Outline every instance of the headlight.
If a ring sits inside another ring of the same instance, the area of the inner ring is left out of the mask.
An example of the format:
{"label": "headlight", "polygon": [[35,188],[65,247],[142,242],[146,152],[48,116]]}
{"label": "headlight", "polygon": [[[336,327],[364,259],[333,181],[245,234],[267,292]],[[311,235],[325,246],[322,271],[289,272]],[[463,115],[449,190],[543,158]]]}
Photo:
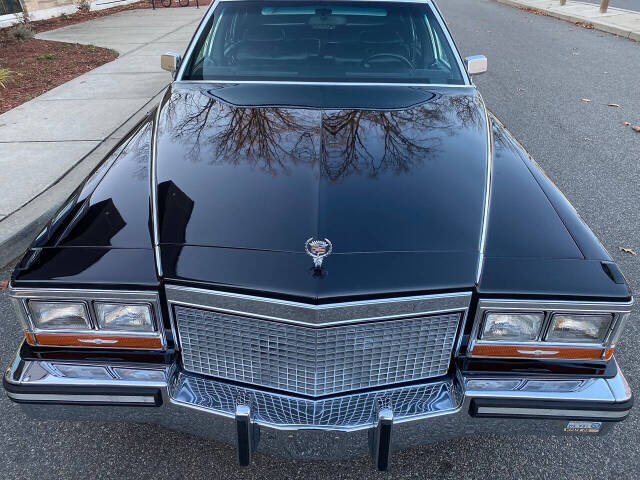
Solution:
{"label": "headlight", "polygon": [[28,304],[34,326],[36,329],[47,330],[90,330],[91,328],[86,309],[83,303],[31,301],[29,300]]}
{"label": "headlight", "polygon": [[103,303],[95,302],[95,309],[97,320],[99,330],[116,331],[152,332],[154,330],[152,317],[149,305],[130,305]]}
{"label": "headlight", "polygon": [[11,286],[9,290],[10,299],[22,324],[26,341],[29,345],[40,347],[122,349],[163,350],[167,348],[165,333],[158,293],[154,291],[139,291],[44,289],[40,290],[17,288]]}
{"label": "headlight", "polygon": [[611,324],[612,319],[612,315],[567,314],[554,314],[545,340],[550,342],[571,343],[602,343],[605,338]]}
{"label": "headlight", "polygon": [[488,313],[486,316],[484,326],[481,336],[482,341],[515,341],[519,342],[528,341],[535,341],[538,337],[544,318],[544,313]]}
{"label": "headlight", "polygon": [[477,305],[475,322],[470,331],[470,338],[466,352],[471,357],[498,358],[522,358],[552,360],[586,360],[607,361],[611,359],[622,330],[631,310],[632,302],[602,302],[548,301],[509,299],[480,299]]}

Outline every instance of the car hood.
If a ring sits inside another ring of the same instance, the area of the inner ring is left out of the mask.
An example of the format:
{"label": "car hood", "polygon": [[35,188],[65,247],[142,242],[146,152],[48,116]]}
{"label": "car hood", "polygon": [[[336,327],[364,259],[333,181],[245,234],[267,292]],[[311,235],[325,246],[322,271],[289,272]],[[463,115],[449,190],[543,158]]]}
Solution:
{"label": "car hood", "polygon": [[[198,262],[181,274],[176,271],[176,248],[186,259],[185,247],[213,249],[197,258],[229,256],[228,249],[245,251],[242,258],[279,258],[278,262],[291,262],[291,254],[302,254],[301,265],[311,264],[305,253],[305,243],[308,238],[330,239],[334,249],[325,263],[328,269],[355,258],[338,260],[339,256],[358,255],[364,263],[377,264],[369,254],[380,254],[378,258],[415,255],[439,260],[422,267],[455,270],[463,277],[450,279],[447,286],[473,286],[482,228],[487,172],[487,126],[484,104],[473,88],[350,87],[237,85],[211,86],[176,84],[160,108],[156,130],[156,163],[159,242],[165,254],[166,271],[182,278],[211,282],[216,273],[192,272]],[[212,264],[201,268],[210,272]],[[432,288],[428,280],[422,286]]]}
{"label": "car hood", "polygon": [[[295,96],[285,90],[245,85],[203,89],[175,89],[159,114],[156,161],[161,244],[181,244],[303,253],[307,238],[330,238],[334,254],[399,251],[453,251],[478,252],[486,181],[486,121],[482,104],[472,89],[437,92],[412,89],[392,89],[396,98],[385,102],[387,109],[372,109],[377,97],[390,90],[359,92],[361,97],[370,97],[369,105],[363,105],[362,99],[313,99],[326,88]],[[298,103],[307,97],[308,108],[288,107],[286,101]],[[230,103],[238,97],[252,102],[252,107]],[[356,107],[331,108],[332,102]]]}

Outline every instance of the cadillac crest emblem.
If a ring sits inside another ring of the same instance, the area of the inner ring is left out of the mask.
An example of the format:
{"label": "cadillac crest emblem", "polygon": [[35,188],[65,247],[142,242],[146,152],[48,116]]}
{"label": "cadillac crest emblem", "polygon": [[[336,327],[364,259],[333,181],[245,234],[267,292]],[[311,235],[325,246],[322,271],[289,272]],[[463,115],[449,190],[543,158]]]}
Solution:
{"label": "cadillac crest emblem", "polygon": [[307,240],[305,244],[305,249],[308,255],[312,256],[315,268],[321,268],[324,258],[331,254],[332,250],[332,243],[326,238],[323,240],[316,240],[312,237]]}

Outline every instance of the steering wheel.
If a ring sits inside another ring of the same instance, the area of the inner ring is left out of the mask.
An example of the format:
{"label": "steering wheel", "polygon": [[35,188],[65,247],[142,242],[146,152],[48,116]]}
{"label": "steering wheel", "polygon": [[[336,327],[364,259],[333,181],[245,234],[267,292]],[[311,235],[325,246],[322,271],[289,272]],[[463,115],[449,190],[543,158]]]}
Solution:
{"label": "steering wheel", "polygon": [[377,53],[370,56],[362,60],[361,65],[368,68],[370,66],[369,63],[372,60],[385,57],[391,58],[399,61],[405,64],[411,68],[415,70],[415,66],[409,59],[402,55],[393,53]]}

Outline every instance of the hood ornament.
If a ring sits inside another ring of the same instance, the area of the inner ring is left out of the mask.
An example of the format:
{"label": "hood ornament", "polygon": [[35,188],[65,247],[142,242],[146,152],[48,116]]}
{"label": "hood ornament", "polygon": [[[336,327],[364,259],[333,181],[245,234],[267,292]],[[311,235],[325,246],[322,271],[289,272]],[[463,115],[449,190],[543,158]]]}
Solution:
{"label": "hood ornament", "polygon": [[332,243],[326,238],[323,240],[316,240],[312,237],[307,240],[305,244],[305,249],[308,255],[313,258],[315,268],[321,268],[324,258],[331,254],[332,250]]}

